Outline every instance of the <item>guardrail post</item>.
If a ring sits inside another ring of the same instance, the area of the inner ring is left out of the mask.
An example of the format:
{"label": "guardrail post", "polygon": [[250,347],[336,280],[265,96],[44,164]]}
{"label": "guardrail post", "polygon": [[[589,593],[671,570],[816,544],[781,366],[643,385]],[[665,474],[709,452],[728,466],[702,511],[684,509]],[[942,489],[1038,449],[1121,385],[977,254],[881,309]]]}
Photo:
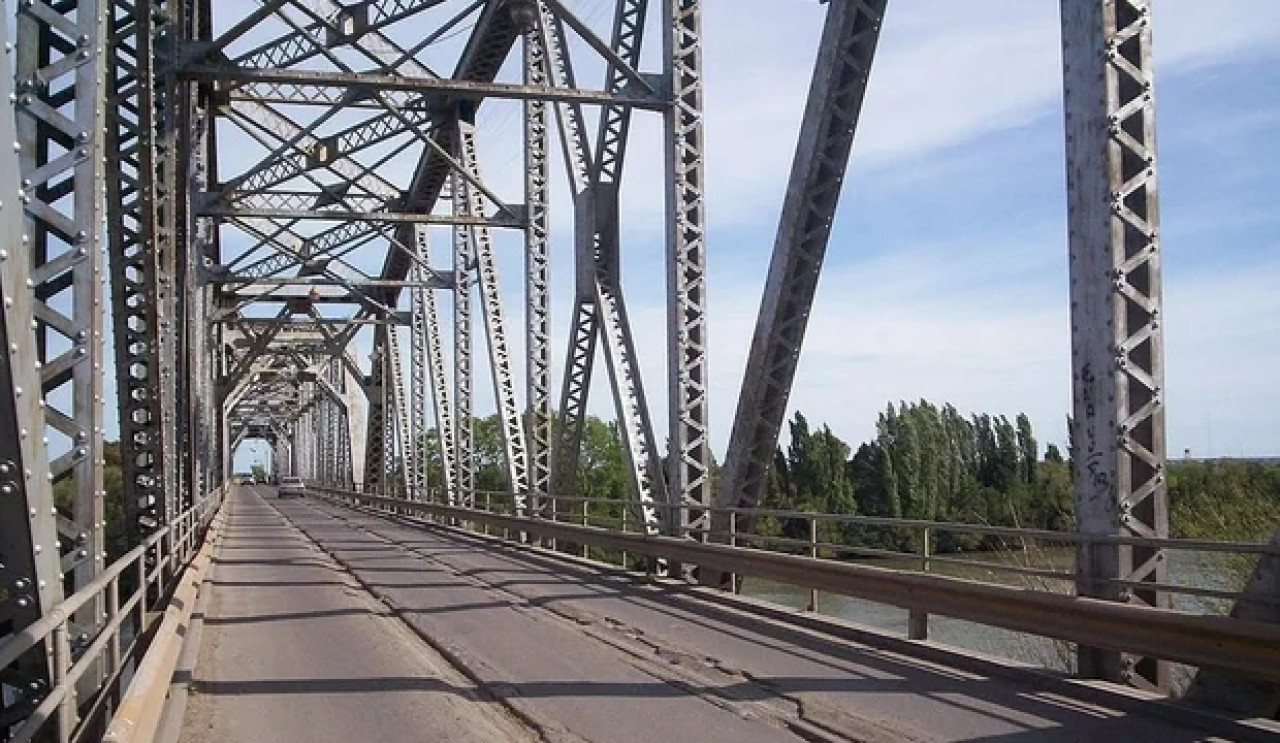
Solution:
{"label": "guardrail post", "polygon": [[[809,520],[809,533],[810,545],[809,556],[814,559],[818,558],[817,537],[817,520],[816,515],[810,513]],[[816,588],[811,588],[809,602],[807,609],[809,611],[817,611],[818,601],[818,592]]]}
{"label": "guardrail post", "polygon": [[[738,515],[736,511],[730,511],[729,516],[729,546],[737,548],[737,517]],[[736,572],[731,572],[729,575],[731,593],[735,595],[739,593],[738,580],[738,576]]]}
{"label": "guardrail post", "polygon": [[63,696],[58,705],[58,740],[64,743],[70,741],[76,720],[76,693],[75,684],[66,683],[71,665],[71,655],[66,620],[53,629],[52,638],[54,658],[52,680],[52,688],[65,684]]}
{"label": "guardrail post", "polygon": [[[915,640],[928,640],[928,622],[929,614],[923,611],[913,610],[908,613],[908,639]],[[922,528],[921,559],[921,571],[927,573],[929,569],[929,564],[931,533],[930,527],[926,526]]]}
{"label": "guardrail post", "polygon": [[[624,504],[621,510],[621,529],[624,534],[628,533],[629,529],[629,508]],[[625,570],[629,569],[628,553],[623,549],[621,556],[622,568]]]}
{"label": "guardrail post", "polygon": [[144,549],[138,560],[138,582],[137,589],[139,592],[139,600],[138,604],[139,612],[139,635],[145,628],[145,621],[147,609],[147,593],[149,589],[146,566],[148,549]]}
{"label": "guardrail post", "polygon": [[[121,654],[120,627],[113,631],[107,647],[107,660],[109,672],[114,673],[120,669],[121,663]],[[107,585],[107,620],[109,624],[115,621],[119,613],[119,578],[114,578]]]}
{"label": "guardrail post", "polygon": [[[553,522],[559,522],[560,513],[558,503],[558,499],[553,496],[551,499],[551,517]],[[548,540],[549,544],[549,549],[553,551],[557,551],[557,539],[553,537]]]}

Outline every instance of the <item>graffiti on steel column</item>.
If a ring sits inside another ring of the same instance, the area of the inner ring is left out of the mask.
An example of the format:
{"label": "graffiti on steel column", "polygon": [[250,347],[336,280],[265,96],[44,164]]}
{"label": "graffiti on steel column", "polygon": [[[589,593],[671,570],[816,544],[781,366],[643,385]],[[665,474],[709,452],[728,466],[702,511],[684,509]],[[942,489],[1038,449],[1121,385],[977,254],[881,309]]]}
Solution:
{"label": "graffiti on steel column", "polygon": [[1087,448],[1084,454],[1085,468],[1093,487],[1088,497],[1091,502],[1096,502],[1101,497],[1108,510],[1115,508],[1111,496],[1112,483],[1106,465],[1107,452],[1099,449],[1097,435],[1097,406],[1094,397],[1096,377],[1093,372],[1091,364],[1087,363],[1082,366],[1080,374],[1080,386],[1084,419],[1082,426],[1083,440]]}

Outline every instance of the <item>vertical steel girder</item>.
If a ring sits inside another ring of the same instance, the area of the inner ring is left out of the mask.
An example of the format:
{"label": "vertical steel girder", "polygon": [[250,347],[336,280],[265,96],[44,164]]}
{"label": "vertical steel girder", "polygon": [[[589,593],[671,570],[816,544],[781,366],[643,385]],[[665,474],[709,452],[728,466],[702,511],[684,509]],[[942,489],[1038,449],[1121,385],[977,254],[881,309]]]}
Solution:
{"label": "vertical steel girder", "polygon": [[[467,228],[460,225],[453,229],[453,250],[455,285],[453,294],[454,344],[454,468],[454,502],[461,507],[475,507],[475,481],[473,400],[472,396],[473,374],[472,306],[471,287],[475,280],[475,265],[474,246]],[[452,193],[460,194],[464,179],[455,172],[450,175]]]}
{"label": "vertical steel girder", "polygon": [[[24,216],[19,194],[19,161],[14,145],[18,141],[12,100],[13,82],[7,54],[0,58],[0,100],[7,102],[0,110],[0,215],[0,300],[3,304],[0,336],[4,357],[0,369],[0,581],[6,595],[0,606],[0,620],[14,635],[57,608],[64,596],[58,541],[58,527],[44,429],[36,333],[31,332],[36,322],[36,297],[31,288],[33,268],[24,234]],[[10,667],[0,669],[0,680],[14,690],[14,698],[0,700],[0,732],[29,715],[50,691],[53,647],[40,642]],[[8,39],[8,8],[0,4],[0,37]]]}
{"label": "vertical steel girder", "polygon": [[[423,284],[414,287],[415,297],[415,321],[422,330],[415,329],[415,336],[422,340],[426,361],[427,381],[429,385],[436,425],[436,441],[441,470],[442,481],[441,485],[446,501],[451,505],[455,503],[456,450],[454,417],[451,403],[443,351],[443,339],[434,291]],[[431,266],[431,261],[427,227],[419,225],[415,237],[416,254],[420,266]],[[425,280],[420,267],[418,273],[419,280]],[[416,317],[420,310],[421,318]]]}
{"label": "vertical steel girder", "polygon": [[[42,437],[62,452],[51,458],[48,472],[35,475],[71,483],[70,501],[61,504],[57,533],[39,535],[46,548],[59,552],[69,591],[90,583],[104,568],[103,437],[103,308],[102,277],[104,169],[106,5],[96,0],[50,4],[41,0],[19,4],[15,82],[18,161],[22,180],[19,200],[25,205],[24,244],[14,247],[19,260],[28,261],[35,323],[36,352],[44,404]],[[74,616],[75,632],[92,635],[103,619],[101,599],[91,601]]]}
{"label": "vertical steel girder", "polygon": [[[1066,123],[1072,335],[1074,463],[1078,528],[1082,534],[1163,538],[1168,536],[1168,508],[1165,476],[1164,375],[1152,62],[1151,58],[1151,0],[1061,0]],[[1168,596],[1156,589],[1120,587],[1114,582],[1163,583],[1167,564],[1162,550],[1145,547],[1083,543],[1079,550],[1078,594],[1153,606],[1168,606]],[[1167,688],[1167,668],[1153,659],[1083,647],[1079,651],[1079,673],[1145,687]]]}
{"label": "vertical steel girder", "polygon": [[378,331],[381,342],[379,353],[380,360],[377,367],[381,377],[379,383],[382,407],[381,451],[382,455],[381,469],[382,479],[382,492],[387,495],[394,495],[397,488],[396,471],[396,420],[398,413],[395,407],[395,394],[393,364],[388,336],[392,329],[386,326],[381,326]]}
{"label": "vertical steel girder", "polygon": [[701,62],[701,0],[663,0],[665,77],[673,100],[664,115],[667,167],[668,361],[669,420],[668,499],[679,510],[669,514],[668,533],[684,536],[686,527],[706,528],[705,512],[695,508],[710,505],[710,449],[708,435],[708,399],[706,313],[706,227],[704,206],[703,105]]}
{"label": "vertical steel girder", "polygon": [[385,373],[381,351],[376,342],[371,362],[371,371],[364,386],[367,400],[367,425],[365,431],[365,440],[364,489],[368,492],[382,493],[385,487],[386,457],[385,425],[384,388]]}
{"label": "vertical steel girder", "polygon": [[[172,391],[175,417],[175,444],[178,457],[173,502],[175,515],[193,506],[205,483],[203,462],[209,458],[203,422],[205,404],[209,403],[212,379],[203,366],[209,341],[206,324],[213,289],[203,281],[204,266],[219,263],[218,246],[211,218],[196,216],[195,195],[205,190],[210,182],[210,148],[214,146],[209,98],[195,83],[178,82],[171,68],[174,56],[166,58],[166,77],[172,81],[176,147],[174,152],[172,197],[174,216],[173,248],[174,278],[174,315],[167,327],[162,320],[162,331],[173,339]],[[210,0],[181,0],[175,3],[180,27],[170,34],[175,49],[181,39],[205,40],[212,36]]]}
{"label": "vertical steel girder", "polygon": [[406,397],[401,354],[399,350],[398,331],[395,325],[385,325],[386,346],[388,354],[389,387],[388,403],[394,415],[387,417],[391,423],[390,431],[394,436],[395,447],[387,447],[393,452],[391,472],[395,475],[394,491],[399,494],[404,494],[408,479],[409,452],[410,446],[408,427],[408,401]]}
{"label": "vertical steel girder", "polygon": [[[518,515],[525,516],[528,485],[528,464],[524,433],[515,387],[511,356],[506,337],[506,324],[501,300],[499,280],[490,229],[474,225],[466,228],[471,242],[489,356],[489,364],[501,430],[508,484],[512,493],[515,510]],[[466,217],[484,215],[484,200],[482,194],[465,179],[459,177],[452,186],[456,215]],[[467,173],[475,180],[480,181],[474,124],[468,121],[460,121],[459,141],[460,145],[459,159]]]}
{"label": "vertical steel girder", "polygon": [[123,476],[128,489],[125,506],[127,534],[133,543],[165,522],[164,471],[171,463],[164,453],[163,404],[160,387],[161,349],[160,343],[161,297],[165,294],[156,246],[164,237],[159,225],[163,188],[155,161],[157,131],[166,118],[157,115],[164,99],[161,78],[155,73],[155,33],[149,4],[118,0],[112,4],[112,37],[110,46],[112,85],[107,132],[114,157],[107,159],[107,188],[112,307]]}
{"label": "vertical steel girder", "polygon": [[[717,507],[758,508],[785,413],[845,171],[848,162],[885,11],[888,0],[869,0],[833,3],[829,5],[810,90],[755,331],[746,364],[723,473],[716,495]],[[728,514],[716,514],[711,532],[719,539],[729,531]],[[748,519],[739,517],[739,528],[751,528]]]}
{"label": "vertical steel girder", "polygon": [[[410,410],[409,443],[406,449],[409,496],[412,500],[426,497],[428,462],[424,446],[428,429],[426,397],[429,391],[427,381],[428,377],[427,328],[424,293],[432,291],[420,284],[424,279],[424,272],[417,264],[411,269],[410,277],[417,284],[410,289],[411,310],[409,404]],[[415,255],[421,262],[421,251]]]}
{"label": "vertical steel girder", "polygon": [[[551,491],[550,279],[549,200],[550,179],[548,106],[545,101],[529,100],[524,103],[525,198],[527,214],[525,233],[526,419],[528,468],[529,510],[532,515],[542,515],[546,497]],[[523,50],[524,82],[529,85],[549,85],[545,55],[538,28],[540,23],[525,31]]]}

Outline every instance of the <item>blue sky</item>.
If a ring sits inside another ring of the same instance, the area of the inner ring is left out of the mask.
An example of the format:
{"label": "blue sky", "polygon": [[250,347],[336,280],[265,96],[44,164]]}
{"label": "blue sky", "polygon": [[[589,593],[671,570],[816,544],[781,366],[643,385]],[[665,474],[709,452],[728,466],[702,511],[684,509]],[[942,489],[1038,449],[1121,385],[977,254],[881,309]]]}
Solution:
{"label": "blue sky", "polygon": [[[1070,395],[1065,208],[1057,2],[894,0],[889,10],[791,404],[855,444],[871,435],[875,415],[890,401],[925,398],[967,410],[1031,416],[1042,440],[1063,443]],[[1280,188],[1280,4],[1270,0],[1164,0],[1155,6],[1154,20],[1165,282],[1169,452],[1222,455],[1280,454],[1280,399],[1272,380],[1280,361],[1280,209],[1275,208]],[[708,0],[704,6],[713,446],[723,455],[825,8],[814,0]],[[638,117],[624,186],[624,278],[659,440],[665,432],[664,286],[661,234],[662,159],[645,152],[661,141],[655,116]],[[519,202],[518,122],[510,105],[487,104],[479,125],[485,175],[504,196]],[[559,378],[572,277],[564,188],[559,186],[555,206],[555,379]],[[519,243],[501,236],[502,270],[513,348],[522,347]],[[569,4],[603,30],[611,1],[583,0]],[[613,417],[601,365],[591,410]],[[480,413],[493,409],[479,379]]]}
{"label": "blue sky", "polygon": [[[1042,440],[1063,443],[1070,398],[1066,225],[1057,4],[996,0],[978,3],[902,0],[890,8],[791,403],[854,443],[870,436],[875,416],[890,400],[927,398],[969,410],[1031,415]],[[1272,382],[1280,345],[1280,301],[1274,287],[1280,277],[1280,150],[1275,143],[1280,110],[1280,3],[1225,2],[1210,15],[1202,3],[1173,0],[1155,7],[1155,39],[1165,282],[1169,453],[1253,455],[1280,453],[1280,400]],[[813,3],[761,2],[730,19],[723,4],[709,3],[706,18],[713,391],[712,416],[717,451],[723,450],[773,235],[822,11]],[[632,301],[652,305],[658,298],[631,294]]]}

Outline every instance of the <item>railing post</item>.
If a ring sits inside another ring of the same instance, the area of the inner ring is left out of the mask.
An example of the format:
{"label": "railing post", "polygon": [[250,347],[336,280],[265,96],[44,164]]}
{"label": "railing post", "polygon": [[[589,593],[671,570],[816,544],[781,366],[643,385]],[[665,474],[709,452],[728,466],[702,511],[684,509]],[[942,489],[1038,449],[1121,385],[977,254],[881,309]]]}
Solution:
{"label": "railing post", "polygon": [[63,698],[59,701],[57,710],[58,720],[58,740],[64,743],[71,740],[71,734],[74,729],[76,714],[76,692],[75,685],[66,683],[71,664],[71,655],[66,620],[53,629],[52,637],[54,661],[53,665],[52,688],[65,684]]}
{"label": "railing post", "polygon": [[[484,510],[487,514],[491,512],[491,496],[490,492],[486,490],[484,493]],[[489,533],[489,528],[487,522],[481,524],[482,533],[487,536]]]}
{"label": "railing post", "polygon": [[[589,502],[585,497],[582,502],[582,526],[585,527],[589,525]],[[581,546],[582,557],[585,559],[589,557],[589,546],[584,542]]]}
{"label": "railing post", "polygon": [[[621,524],[622,532],[625,534],[629,532],[629,509],[625,503],[621,510]],[[628,554],[624,549],[621,556],[622,567],[625,571],[629,568]]]}
{"label": "railing post", "polygon": [[[107,647],[107,659],[108,669],[112,674],[120,670],[121,660],[121,646],[120,635],[121,629],[119,626],[113,631]],[[110,580],[107,586],[107,622],[112,623],[117,619],[119,612],[119,578]]]}
{"label": "railing post", "polygon": [[[729,512],[729,546],[737,548],[737,510]],[[735,595],[739,593],[738,582],[738,576],[736,572],[731,572],[729,575],[731,593]]]}
{"label": "railing post", "polygon": [[147,579],[147,571],[146,566],[148,549],[144,549],[138,560],[138,582],[137,589],[139,592],[139,600],[138,604],[139,612],[139,635],[145,630],[147,607],[147,594],[149,587]]}
{"label": "railing post", "polygon": [[[551,499],[551,511],[550,511],[553,523],[560,521],[559,517],[560,515],[558,503],[558,498],[553,496]],[[557,539],[553,536],[549,541],[549,549],[553,551],[557,551]]]}
{"label": "railing post", "polygon": [[[908,639],[915,640],[928,640],[928,613],[916,610],[910,610],[908,620]],[[922,530],[921,559],[921,571],[927,573],[929,569],[931,530],[929,526],[925,526]]]}
{"label": "railing post", "polygon": [[[810,557],[814,559],[818,558],[817,537],[817,519],[816,514],[809,514],[809,521]],[[816,588],[811,588],[808,608],[808,611],[817,611],[818,601],[818,592]]]}

